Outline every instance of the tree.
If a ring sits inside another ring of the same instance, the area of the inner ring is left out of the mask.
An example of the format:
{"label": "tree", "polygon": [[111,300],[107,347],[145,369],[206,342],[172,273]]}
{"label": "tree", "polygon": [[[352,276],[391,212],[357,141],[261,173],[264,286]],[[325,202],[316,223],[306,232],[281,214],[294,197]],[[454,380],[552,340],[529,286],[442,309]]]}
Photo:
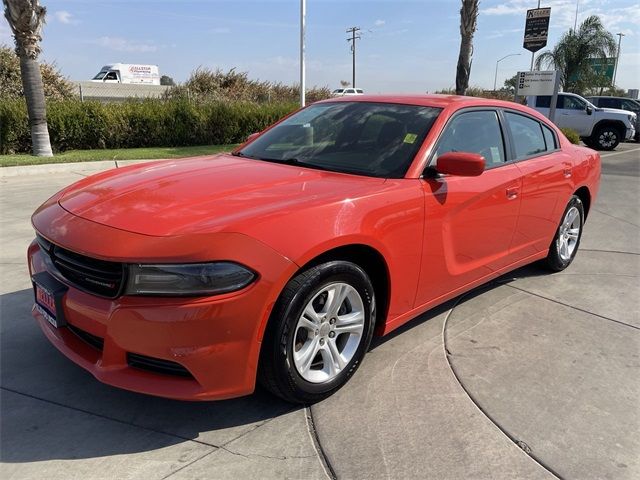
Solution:
{"label": "tree", "polygon": [[579,94],[592,87],[597,86],[598,81],[589,62],[589,58],[597,58],[615,56],[617,48],[614,36],[606,30],[598,16],[590,16],[583,21],[576,32],[572,29],[563,34],[554,48],[543,52],[536,58],[536,69],[551,68],[559,71],[561,85],[564,91],[573,92]]}
{"label": "tree", "polygon": [[352,84],[348,81],[344,80],[340,80],[340,84],[342,88],[345,88],[350,86]]}
{"label": "tree", "polygon": [[50,141],[46,117],[46,105],[41,71],[37,59],[40,52],[41,30],[45,22],[46,9],[40,5],[39,0],[3,0],[5,8],[5,16],[13,33],[16,47],[16,53],[20,60],[20,68],[24,95],[27,106],[32,143],[32,153],[37,156],[53,156]]}
{"label": "tree", "polygon": [[514,94],[515,94],[518,77],[518,74],[516,74],[511,77],[505,80],[504,83],[503,89],[508,91],[509,93]]}
{"label": "tree", "polygon": [[[20,60],[13,49],[5,46],[0,46],[0,98],[22,98],[24,95],[20,70]],[[45,99],[66,99],[71,98],[75,95],[74,88],[67,78],[60,73],[54,64],[43,62],[40,65],[43,83]]]}
{"label": "tree", "polygon": [[172,77],[166,75],[162,75],[160,79],[160,85],[169,86],[174,86],[176,85],[175,82]]}
{"label": "tree", "polygon": [[471,68],[473,49],[473,39],[477,26],[478,8],[479,0],[462,0],[462,5],[460,11],[460,27],[461,41],[459,54],[456,73],[456,95],[464,95],[469,85],[469,80]]}

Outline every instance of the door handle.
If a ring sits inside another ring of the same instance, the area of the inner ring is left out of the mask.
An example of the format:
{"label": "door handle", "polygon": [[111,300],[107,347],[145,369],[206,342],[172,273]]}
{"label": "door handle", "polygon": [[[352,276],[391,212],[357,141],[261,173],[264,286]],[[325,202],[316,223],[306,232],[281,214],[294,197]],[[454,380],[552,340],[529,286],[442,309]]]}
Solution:
{"label": "door handle", "polygon": [[517,198],[519,193],[519,191],[518,187],[511,187],[506,189],[506,195],[508,200],[513,200]]}
{"label": "door handle", "polygon": [[564,178],[571,178],[572,174],[572,172],[570,168],[565,168],[563,171]]}

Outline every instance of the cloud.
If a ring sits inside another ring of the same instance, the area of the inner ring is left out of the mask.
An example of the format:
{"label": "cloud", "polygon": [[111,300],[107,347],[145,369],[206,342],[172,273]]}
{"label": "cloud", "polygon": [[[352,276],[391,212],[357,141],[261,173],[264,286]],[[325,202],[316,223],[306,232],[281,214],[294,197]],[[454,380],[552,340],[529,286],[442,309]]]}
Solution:
{"label": "cloud", "polygon": [[210,29],[209,32],[215,34],[227,34],[231,32],[231,29],[227,27],[216,27]]}
{"label": "cloud", "polygon": [[126,52],[139,52],[143,53],[148,52],[155,52],[158,50],[158,46],[150,42],[145,43],[127,39],[120,37],[115,37],[103,36],[93,43],[112,50]]}
{"label": "cloud", "polygon": [[374,22],[374,26],[379,27],[384,26],[386,24],[385,20],[379,19]]}
{"label": "cloud", "polygon": [[[610,30],[619,28],[624,24],[640,25],[640,17],[637,13],[637,5],[621,7],[615,7],[610,4],[604,6],[605,1],[583,0],[578,4],[578,24],[590,15],[598,15],[606,28]],[[574,27],[576,12],[576,0],[547,0],[543,6],[551,8],[551,28],[558,28],[567,29]],[[497,16],[520,16],[524,25],[526,10],[533,8],[530,0],[509,0],[481,10],[480,15]]]}
{"label": "cloud", "polygon": [[54,12],[54,18],[59,22],[63,24],[72,25],[76,25],[80,23],[70,12],[62,10]]}

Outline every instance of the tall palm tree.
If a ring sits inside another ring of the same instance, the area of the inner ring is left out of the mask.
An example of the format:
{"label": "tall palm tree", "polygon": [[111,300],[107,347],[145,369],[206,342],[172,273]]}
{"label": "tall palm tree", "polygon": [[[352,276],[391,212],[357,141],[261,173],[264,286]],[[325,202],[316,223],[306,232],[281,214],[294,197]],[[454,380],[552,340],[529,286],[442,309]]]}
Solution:
{"label": "tall palm tree", "polygon": [[469,85],[469,80],[472,60],[473,48],[473,37],[477,27],[478,8],[479,0],[462,0],[460,12],[460,27],[461,41],[456,73],[456,95],[464,95]]}
{"label": "tall palm tree", "polygon": [[20,67],[24,94],[28,113],[31,132],[33,154],[39,156],[53,156],[50,141],[46,117],[46,106],[41,71],[37,58],[40,53],[41,29],[45,22],[46,9],[40,5],[39,0],[3,0],[5,8],[5,16],[12,30],[14,36],[17,54],[20,59]]}
{"label": "tall palm tree", "polygon": [[551,68],[560,72],[560,83],[564,91],[568,91],[576,93],[581,93],[592,85],[594,78],[594,73],[589,62],[589,58],[597,58],[615,56],[617,47],[614,36],[606,30],[598,16],[590,16],[583,21],[576,32],[572,29],[563,34],[554,48],[540,53],[536,60],[536,69]]}

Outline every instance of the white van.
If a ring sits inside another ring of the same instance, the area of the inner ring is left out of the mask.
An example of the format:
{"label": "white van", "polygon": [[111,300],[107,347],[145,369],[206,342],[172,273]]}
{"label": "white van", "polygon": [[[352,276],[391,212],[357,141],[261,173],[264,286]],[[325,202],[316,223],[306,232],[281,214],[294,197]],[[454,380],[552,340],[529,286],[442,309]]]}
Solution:
{"label": "white van", "polygon": [[103,66],[100,71],[92,80],[93,82],[133,84],[160,85],[160,77],[158,65],[126,64],[116,63]]}

